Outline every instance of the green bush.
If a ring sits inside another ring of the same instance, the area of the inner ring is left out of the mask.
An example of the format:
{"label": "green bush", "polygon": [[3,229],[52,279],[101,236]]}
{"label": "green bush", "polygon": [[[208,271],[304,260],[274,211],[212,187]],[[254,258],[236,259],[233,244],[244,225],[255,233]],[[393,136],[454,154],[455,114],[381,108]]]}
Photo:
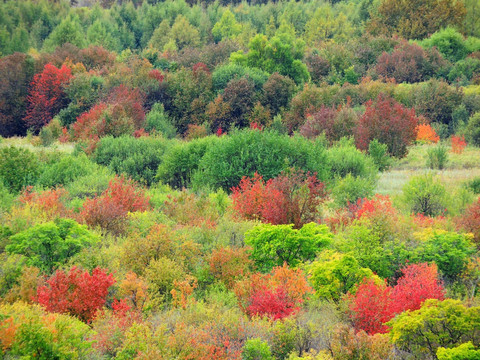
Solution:
{"label": "green bush", "polygon": [[352,140],[348,140],[344,137],[340,142],[327,150],[327,156],[330,166],[331,172],[331,176],[335,178],[344,178],[349,174],[354,177],[358,177],[371,179],[375,178],[377,171],[372,157],[368,157],[356,148]]}
{"label": "green bush", "polygon": [[476,177],[476,178],[472,180],[468,183],[468,187],[471,189],[474,194],[480,194],[480,177]]}
{"label": "green bush", "polygon": [[44,165],[43,170],[38,179],[38,185],[46,187],[54,187],[60,185],[66,185],[83,176],[99,171],[100,166],[94,163],[84,154],[80,154],[77,156],[69,155],[61,158],[57,161],[55,161],[50,164]]}
{"label": "green bush", "polygon": [[146,115],[145,122],[145,130],[150,133],[157,133],[162,134],[165,138],[169,139],[174,138],[177,134],[175,126],[165,113],[164,111],[164,107],[162,103],[155,103],[152,108],[150,112]]}
{"label": "green bush", "polygon": [[40,165],[38,160],[34,153],[26,149],[11,146],[9,147],[0,148],[0,178],[3,179],[3,184],[13,193],[18,193],[24,186],[33,185],[36,183],[40,169]]}
{"label": "green bush", "polygon": [[368,197],[372,195],[374,190],[376,181],[370,177],[371,178],[367,178],[351,175],[349,172],[345,177],[337,180],[333,187],[331,191],[337,205],[344,207],[350,203],[354,203],[358,200],[356,199]]}
{"label": "green bush", "polygon": [[437,352],[437,356],[439,360],[480,360],[480,349],[474,346],[471,341],[470,341],[453,348],[446,348],[442,347],[438,348]]}
{"label": "green bush", "polygon": [[197,187],[210,187],[215,189],[220,187],[229,192],[232,187],[237,185],[244,176],[253,177],[256,171],[266,180],[276,177],[284,170],[293,167],[299,168],[305,171],[316,172],[318,180],[325,181],[329,175],[329,167],[324,146],[321,142],[312,142],[300,136],[291,137],[270,131],[247,130],[235,131],[229,136],[221,137],[217,144],[209,148],[200,162],[198,170],[193,177],[192,186]]}
{"label": "green bush", "polygon": [[117,138],[109,137],[105,137],[100,141],[93,157],[94,161],[109,168],[118,174],[125,174],[138,182],[150,185],[154,182],[154,178],[158,167],[162,160],[163,155],[170,142],[162,138],[148,137],[135,138],[130,136],[122,136]]}
{"label": "green bush", "polygon": [[380,143],[377,139],[373,139],[369,144],[368,152],[374,163],[380,171],[384,171],[390,166],[392,162],[392,158],[388,155],[388,145]]}
{"label": "green bush", "polygon": [[51,145],[54,141],[55,140],[51,129],[47,127],[44,127],[40,130],[39,135],[39,136],[42,146],[47,147]]}
{"label": "green bush", "polygon": [[245,243],[253,248],[251,256],[260,270],[264,272],[270,272],[274,266],[281,266],[286,262],[289,266],[296,267],[301,261],[311,260],[324,248],[332,241],[333,236],[327,226],[310,223],[305,225],[300,229],[293,229],[293,225],[280,225],[262,224],[255,227],[245,234]]}
{"label": "green bush", "polygon": [[477,146],[480,146],[480,112],[477,112],[469,118],[465,131],[467,141]]}
{"label": "green bush", "polygon": [[426,164],[428,168],[432,169],[436,169],[440,170],[444,169],[448,161],[448,150],[445,146],[439,145],[437,145],[437,146],[429,148],[427,151],[427,159]]}
{"label": "green bush", "polygon": [[208,137],[197,139],[187,142],[180,142],[173,145],[167,150],[159,167],[157,172],[156,179],[175,188],[189,187],[191,184],[193,174],[197,169],[201,160],[207,151],[209,149],[219,142],[219,138],[215,136]]}
{"label": "green bush", "polygon": [[436,216],[444,213],[447,201],[446,196],[446,191],[444,185],[430,173],[427,174],[413,177],[403,186],[403,200],[405,204],[411,212],[416,214],[419,213],[428,216]]}
{"label": "green bush", "polygon": [[8,211],[12,205],[15,198],[15,195],[11,194],[8,188],[4,185],[3,180],[4,179],[0,178],[0,213],[3,211]]}
{"label": "green bush", "polygon": [[271,353],[269,345],[265,342],[258,338],[250,339],[246,341],[243,348],[242,357],[243,360],[275,360]]}
{"label": "green bush", "polygon": [[251,68],[245,67],[241,65],[235,64],[230,63],[230,64],[220,66],[216,68],[212,75],[212,80],[213,88],[217,91],[224,89],[227,85],[232,79],[237,78],[248,77],[255,85],[256,91],[261,90],[264,83],[268,80],[269,74],[259,69],[255,68]]}
{"label": "green bush", "polygon": [[96,165],[99,166],[91,172],[85,175],[77,177],[76,179],[66,185],[65,188],[69,193],[70,197],[79,199],[83,199],[87,197],[91,198],[104,192],[108,187],[110,181],[114,179],[114,175],[111,170],[105,167]]}
{"label": "green bush", "polygon": [[37,225],[10,237],[10,241],[6,248],[7,253],[21,254],[28,258],[27,265],[31,266],[35,266],[45,271],[49,272],[61,265],[66,263],[69,258],[82,250],[83,248],[91,245],[98,241],[97,237],[89,231],[85,225],[80,225],[73,220],[69,219],[56,219],[55,221]]}

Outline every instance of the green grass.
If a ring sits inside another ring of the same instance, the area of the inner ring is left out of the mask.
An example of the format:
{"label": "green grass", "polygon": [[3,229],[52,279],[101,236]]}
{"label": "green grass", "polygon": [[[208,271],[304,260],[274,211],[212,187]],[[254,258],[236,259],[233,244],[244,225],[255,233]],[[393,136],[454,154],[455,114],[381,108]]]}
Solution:
{"label": "green grass", "polygon": [[18,147],[25,148],[33,152],[54,151],[58,151],[67,153],[71,153],[74,151],[75,143],[62,143],[58,142],[58,141],[47,147],[39,145],[37,146],[33,144],[40,144],[38,137],[12,137],[10,138],[2,138],[2,141],[0,141],[0,147],[8,146],[12,145]]}

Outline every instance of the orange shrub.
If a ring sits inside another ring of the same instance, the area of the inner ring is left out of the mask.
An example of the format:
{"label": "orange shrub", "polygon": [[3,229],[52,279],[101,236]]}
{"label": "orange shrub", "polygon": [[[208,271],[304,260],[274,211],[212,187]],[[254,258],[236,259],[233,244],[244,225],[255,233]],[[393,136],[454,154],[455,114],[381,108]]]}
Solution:
{"label": "orange shrub", "polygon": [[438,142],[440,138],[439,137],[435,131],[431,126],[430,124],[419,124],[416,129],[417,133],[416,141],[422,143],[436,143]]}

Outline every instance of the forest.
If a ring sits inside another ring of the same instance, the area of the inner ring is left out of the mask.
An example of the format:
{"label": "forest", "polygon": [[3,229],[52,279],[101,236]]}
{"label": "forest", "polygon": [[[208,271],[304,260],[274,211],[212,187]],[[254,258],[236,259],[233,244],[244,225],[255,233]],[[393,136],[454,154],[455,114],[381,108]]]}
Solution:
{"label": "forest", "polygon": [[480,0],[215,0],[1,0],[0,5],[0,359],[85,360],[129,359],[156,360],[480,360]]}

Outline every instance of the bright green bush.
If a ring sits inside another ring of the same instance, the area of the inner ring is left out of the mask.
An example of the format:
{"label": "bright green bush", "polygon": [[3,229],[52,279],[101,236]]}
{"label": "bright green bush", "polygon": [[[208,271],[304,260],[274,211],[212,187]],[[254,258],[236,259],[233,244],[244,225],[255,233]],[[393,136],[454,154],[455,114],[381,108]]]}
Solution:
{"label": "bright green bush", "polygon": [[0,179],[3,179],[3,183],[11,192],[16,193],[26,186],[35,184],[40,170],[39,162],[34,153],[26,149],[11,146],[9,147],[0,148]]}
{"label": "bright green bush", "polygon": [[426,216],[436,216],[444,213],[446,206],[446,189],[442,183],[430,173],[413,177],[403,186],[403,201],[410,211],[415,214],[421,213]]}
{"label": "bright green bush", "polygon": [[430,147],[427,151],[427,159],[426,164],[428,168],[432,169],[436,169],[440,170],[444,169],[448,161],[448,150],[445,146],[439,145],[438,145],[434,147]]}
{"label": "bright green bush", "polygon": [[392,158],[388,155],[388,145],[380,143],[377,139],[373,139],[369,144],[368,152],[374,163],[380,171],[384,171],[390,166],[392,162]]}
{"label": "bright green bush", "polygon": [[324,248],[329,245],[333,237],[327,226],[310,223],[305,225],[300,229],[293,229],[293,225],[280,225],[262,224],[255,227],[246,233],[245,238],[245,243],[253,248],[251,256],[261,271],[268,272],[275,266],[281,266],[286,262],[289,266],[296,267],[301,261],[311,260]]}
{"label": "bright green bush", "polygon": [[243,360],[272,360],[274,359],[271,352],[269,345],[264,341],[258,338],[250,339],[246,341],[243,348],[242,357]]}
{"label": "bright green bush", "polygon": [[152,108],[150,112],[146,115],[145,122],[145,130],[149,133],[155,133],[162,134],[165,138],[169,139],[174,138],[177,134],[176,128],[172,122],[165,113],[163,104],[159,103],[155,103]]}
{"label": "bright green bush", "polygon": [[305,171],[316,172],[319,181],[325,181],[329,175],[329,166],[323,144],[319,142],[312,142],[300,136],[291,137],[269,131],[243,130],[234,132],[229,136],[224,136],[213,146],[208,149],[200,162],[199,167],[193,178],[193,187],[199,187],[222,188],[226,191],[230,191],[232,187],[238,185],[243,176],[253,177],[256,171],[266,180],[276,177],[284,170],[293,167],[299,168]]}
{"label": "bright green bush", "polygon": [[37,225],[10,237],[10,242],[6,247],[6,251],[9,253],[21,254],[27,257],[27,265],[31,266],[35,266],[47,272],[51,272],[59,266],[66,263],[69,258],[82,250],[98,241],[97,237],[89,231],[85,225],[81,225],[70,219],[63,219],[59,218],[52,222]]}
{"label": "bright green bush", "polygon": [[217,91],[224,89],[227,85],[232,79],[237,78],[248,77],[255,85],[255,90],[260,90],[266,81],[268,80],[269,74],[259,69],[255,68],[249,68],[241,65],[235,64],[230,63],[230,64],[220,66],[216,68],[212,75],[212,82],[213,88]]}
{"label": "bright green bush", "polygon": [[93,157],[94,161],[109,168],[118,174],[124,174],[141,183],[152,184],[158,167],[162,160],[163,155],[170,142],[161,138],[147,137],[136,138],[129,136],[122,136],[117,138],[109,137],[105,137],[100,141]]}
{"label": "bright green bush", "polygon": [[338,206],[345,206],[350,203],[354,203],[360,198],[365,198],[371,196],[375,187],[376,179],[360,177],[361,176],[354,176],[349,172],[345,177],[337,180],[334,185],[331,191],[333,197]]}
{"label": "bright green bush", "polygon": [[330,166],[332,178],[344,178],[349,174],[354,177],[370,178],[374,178],[377,172],[376,167],[372,158],[367,156],[357,149],[351,140],[344,138],[337,144],[327,150],[327,156]]}
{"label": "bright green bush", "polygon": [[180,142],[173,145],[167,150],[159,167],[157,172],[156,179],[176,188],[190,187],[193,174],[197,169],[202,158],[209,149],[219,142],[219,138],[214,136],[197,139],[187,142]]}
{"label": "bright green bush", "polygon": [[444,348],[442,347],[438,348],[437,353],[436,353],[439,360],[480,360],[480,349],[474,346],[470,340],[469,342],[465,343],[453,348]]}

